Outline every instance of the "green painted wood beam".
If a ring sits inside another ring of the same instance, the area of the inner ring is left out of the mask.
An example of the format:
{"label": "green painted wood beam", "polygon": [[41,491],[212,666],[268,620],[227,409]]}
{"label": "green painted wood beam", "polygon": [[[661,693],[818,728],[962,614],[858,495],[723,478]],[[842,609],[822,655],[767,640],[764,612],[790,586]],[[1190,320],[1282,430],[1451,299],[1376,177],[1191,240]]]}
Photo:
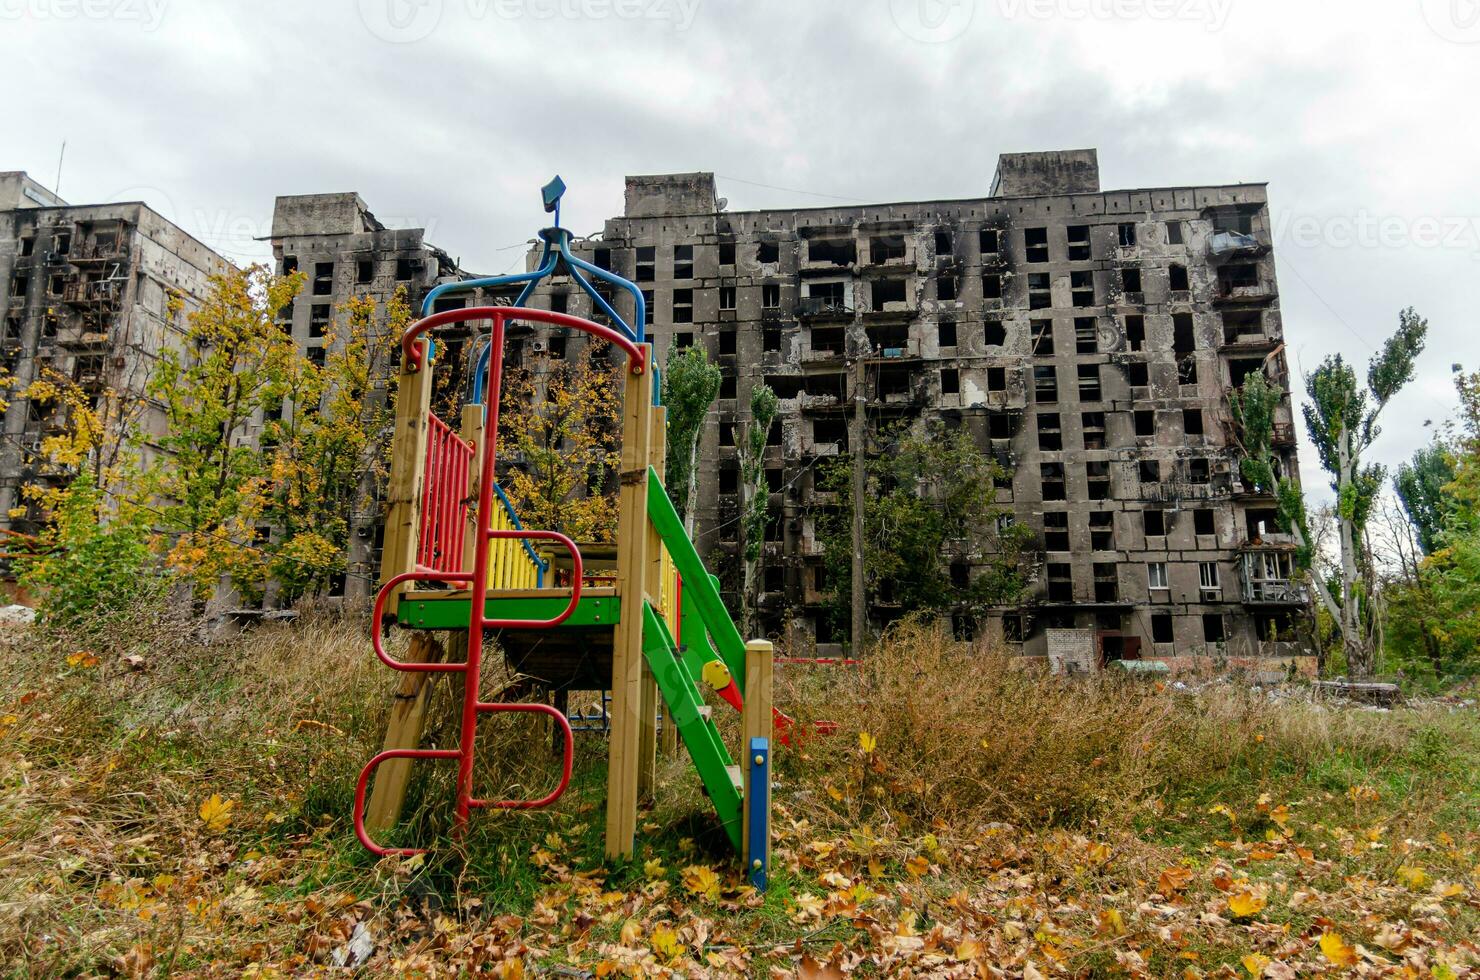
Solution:
{"label": "green painted wood beam", "polygon": [[675,724],[712,804],[733,846],[740,852],[743,826],[742,794],[732,775],[734,764],[713,721],[700,710],[704,704],[702,693],[684,662],[678,655],[665,621],[644,601],[643,651],[667,707],[666,715]]}
{"label": "green painted wood beam", "polygon": [[744,642],[722,601],[714,579],[708,574],[673,505],[655,469],[649,466],[648,513],[683,581],[683,592],[687,600],[692,592],[692,608],[697,611],[714,644],[715,649],[741,690],[745,690],[745,647]]}
{"label": "green painted wood beam", "polygon": [[[469,624],[471,600],[467,596],[430,599],[401,599],[397,618],[402,626],[418,629],[465,629]],[[491,619],[550,619],[560,614],[569,602],[569,595],[561,594],[547,598],[521,597],[509,598],[489,597],[485,604],[485,616]],[[576,611],[556,629],[571,627],[612,627],[620,620],[620,600],[613,596],[583,597],[579,600]]]}

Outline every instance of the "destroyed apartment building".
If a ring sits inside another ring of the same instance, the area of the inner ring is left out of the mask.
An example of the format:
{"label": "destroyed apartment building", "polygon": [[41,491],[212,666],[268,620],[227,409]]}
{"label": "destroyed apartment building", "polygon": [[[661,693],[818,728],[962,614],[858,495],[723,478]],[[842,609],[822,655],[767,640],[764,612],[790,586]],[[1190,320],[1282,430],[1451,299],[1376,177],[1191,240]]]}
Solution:
{"label": "destroyed apartment building", "polygon": [[[1258,184],[1103,191],[1094,150],[1002,155],[987,198],[741,212],[725,211],[711,172],[627,177],[625,212],[606,221],[603,234],[575,243],[577,255],[637,282],[645,293],[649,333],[661,362],[671,346],[703,345],[724,373],[717,409],[701,436],[697,539],[702,554],[737,553],[738,437],[747,419],[750,388],[765,381],[782,399],[765,458],[770,495],[761,622],[768,634],[827,653],[839,649],[830,621],[817,516],[832,503],[817,487],[817,460],[849,451],[846,411],[856,393],[866,398],[872,422],[938,418],[963,427],[1012,474],[997,498],[1037,532],[1042,553],[1035,584],[1024,603],[967,626],[1041,657],[1068,671],[1119,659],[1156,658],[1181,666],[1212,661],[1308,670],[1303,591],[1294,581],[1294,543],[1276,527],[1276,501],[1241,481],[1228,394],[1259,370],[1283,393],[1272,438],[1278,471],[1299,478],[1265,185]],[[589,298],[564,277],[540,288],[532,304],[601,319]],[[525,339],[525,360],[562,357],[583,339],[540,328]],[[877,626],[898,612],[880,601],[869,612]]]}
{"label": "destroyed apartment building", "polygon": [[[709,173],[627,177],[624,213],[573,246],[579,256],[637,282],[647,298],[648,331],[661,362],[672,346],[702,344],[724,372],[720,398],[702,435],[696,541],[711,559],[738,554],[738,438],[746,421],[750,388],[764,380],[782,399],[765,460],[771,493],[760,622],[766,634],[824,653],[839,650],[829,614],[817,518],[833,503],[817,486],[817,461],[850,451],[846,410],[857,393],[867,402],[871,425],[936,418],[964,428],[1011,473],[997,498],[1038,535],[1037,575],[1027,598],[967,627],[1068,669],[1139,656],[1186,664],[1212,659],[1272,666],[1304,653],[1305,592],[1295,583],[1294,544],[1275,527],[1276,502],[1240,481],[1228,393],[1256,370],[1285,393],[1273,432],[1276,466],[1298,479],[1266,190],[1263,184],[1102,191],[1094,150],[1002,155],[986,198],[747,212],[726,211]],[[10,229],[0,242],[0,301],[6,313],[3,359],[23,387],[45,364],[88,385],[124,390],[183,321],[168,316],[167,292],[178,291],[188,313],[225,260],[140,203],[70,207],[20,173],[0,175],[0,209]],[[310,357],[321,357],[336,309],[353,296],[371,295],[380,308],[403,287],[414,309],[437,283],[472,277],[417,229],[387,229],[354,192],[278,197],[270,237],[277,270],[304,272],[307,285],[280,321]],[[16,398],[5,413],[6,439],[0,450],[0,521],[32,478],[39,442],[58,420]],[[347,574],[334,589],[353,599],[369,595],[377,575],[382,503],[368,482],[364,506],[352,518]],[[576,354],[584,339],[539,327],[511,334],[509,357],[536,368]],[[543,283],[530,303],[600,320],[602,315],[567,276]],[[513,292],[478,292],[444,300],[438,308],[510,302]],[[876,627],[899,614],[882,600],[869,610]],[[462,344],[453,336],[442,356],[456,364]],[[615,308],[631,316],[631,300],[617,294]],[[157,432],[163,420],[152,410],[143,424]]]}
{"label": "destroyed apartment building", "polygon": [[65,409],[57,400],[43,401],[24,396],[33,380],[74,382],[95,408],[110,393],[143,403],[135,428],[145,463],[157,450],[149,438],[164,433],[164,407],[145,398],[145,385],[160,351],[183,339],[189,313],[198,307],[209,290],[209,277],[230,267],[227,260],[140,201],[71,206],[23,172],[0,173],[0,312],[4,316],[0,347],[0,365],[11,379],[0,447],[0,528],[31,533],[42,518],[37,502],[21,493],[25,486],[54,484],[62,475],[43,464],[42,441],[63,431]]}

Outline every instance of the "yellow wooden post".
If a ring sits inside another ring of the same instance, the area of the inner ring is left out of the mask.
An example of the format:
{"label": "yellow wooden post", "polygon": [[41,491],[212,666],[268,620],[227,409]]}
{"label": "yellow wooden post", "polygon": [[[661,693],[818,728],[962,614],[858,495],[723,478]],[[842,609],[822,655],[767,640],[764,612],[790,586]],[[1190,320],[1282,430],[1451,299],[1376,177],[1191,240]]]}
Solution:
{"label": "yellow wooden post", "polygon": [[[382,584],[395,576],[414,570],[420,525],[431,395],[431,368],[426,339],[416,341],[421,354],[421,370],[410,371],[404,359],[399,370],[391,465],[386,492],[387,506],[380,578]],[[404,673],[398,684],[383,745],[387,750],[419,747],[431,694],[433,674]],[[366,826],[373,832],[393,826],[399,818],[411,773],[411,760],[395,759],[378,766],[366,814]],[[443,648],[430,633],[417,633],[404,658],[407,662],[435,662],[443,657]],[[393,614],[405,584],[401,585],[385,607]],[[380,630],[380,622],[371,627]]]}
{"label": "yellow wooden post", "polygon": [[643,665],[642,642],[644,585],[648,565],[647,504],[647,468],[650,456],[653,385],[651,345],[642,345],[645,357],[642,373],[634,374],[629,363],[626,377],[621,455],[616,584],[621,605],[620,620],[615,629],[612,664],[606,845],[607,858],[630,857],[634,848],[637,813],[641,731]]}
{"label": "yellow wooden post", "polygon": [[[642,687],[642,732],[639,749],[639,798],[644,801],[652,800],[654,794],[657,735],[657,714],[660,707],[656,679],[644,657]],[[662,603],[663,545],[657,532],[645,512],[639,526],[647,538],[646,571],[644,577],[644,591],[655,608]],[[657,470],[659,477],[663,477],[666,440],[666,408],[656,406],[649,414],[651,431],[647,462]]]}
{"label": "yellow wooden post", "polygon": [[[744,799],[748,802],[752,797],[753,789],[751,783],[752,766],[748,755],[751,739],[755,737],[773,738],[773,726],[772,679],[774,658],[773,644],[766,640],[751,640],[746,643],[745,686],[743,697],[741,756],[745,782]],[[742,836],[744,864],[749,868],[753,859],[749,852],[750,830],[750,809],[747,805],[742,808],[744,813]],[[762,778],[769,779],[770,765],[761,773]],[[769,867],[769,854],[763,856]]]}
{"label": "yellow wooden post", "polygon": [[[421,369],[412,372],[404,358],[400,368],[395,415],[391,468],[386,489],[387,508],[381,566],[381,584],[397,575],[414,570],[421,516],[420,512],[425,476],[425,461],[430,409],[432,370],[425,338],[416,341],[421,354]],[[405,584],[398,588],[386,607],[389,612],[396,611],[399,594],[405,590]]]}
{"label": "yellow wooden post", "polygon": [[[403,672],[397,688],[382,749],[415,749],[419,747],[431,699],[433,673]],[[413,759],[390,759],[377,767],[366,812],[366,826],[373,834],[396,825],[400,817],[412,771]],[[414,635],[404,658],[407,662],[427,663],[439,661],[443,655],[443,647],[430,632],[420,631]],[[452,644],[460,644],[465,656],[466,634],[459,633],[452,636]]]}

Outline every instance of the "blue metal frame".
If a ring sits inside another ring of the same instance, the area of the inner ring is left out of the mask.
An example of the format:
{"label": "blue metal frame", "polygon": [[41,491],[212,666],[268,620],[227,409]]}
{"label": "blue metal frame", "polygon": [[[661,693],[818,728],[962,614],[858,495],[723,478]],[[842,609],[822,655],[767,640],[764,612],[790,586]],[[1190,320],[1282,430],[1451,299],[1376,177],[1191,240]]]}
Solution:
{"label": "blue metal frame", "polygon": [[750,741],[747,762],[749,775],[747,796],[744,802],[749,820],[746,852],[749,856],[750,863],[746,870],[749,881],[759,891],[764,892],[767,887],[769,872],[769,825],[770,807],[769,740],[764,737],[753,737]]}

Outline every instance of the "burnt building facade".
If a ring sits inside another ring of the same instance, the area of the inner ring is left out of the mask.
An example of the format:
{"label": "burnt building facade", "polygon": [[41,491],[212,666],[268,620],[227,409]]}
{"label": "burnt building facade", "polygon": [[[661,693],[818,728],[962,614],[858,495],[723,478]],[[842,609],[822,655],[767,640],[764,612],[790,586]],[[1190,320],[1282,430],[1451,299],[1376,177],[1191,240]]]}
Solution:
{"label": "burnt building facade", "polygon": [[59,399],[42,400],[25,397],[34,380],[74,385],[94,408],[106,413],[103,399],[125,399],[138,405],[128,416],[146,464],[156,450],[150,437],[164,433],[164,408],[147,397],[146,382],[160,351],[180,342],[190,313],[207,295],[210,277],[230,267],[226,259],[141,202],[70,205],[22,172],[0,173],[0,312],[4,316],[0,356],[9,385],[0,444],[0,528],[32,531],[41,517],[37,504],[22,493],[26,485],[45,485],[64,477],[44,459],[43,440],[63,430],[66,408]]}
{"label": "burnt building facade", "polygon": [[[1303,666],[1304,593],[1293,581],[1293,541],[1277,532],[1274,501],[1241,482],[1229,394],[1254,370],[1284,392],[1273,436],[1278,469],[1298,477],[1266,188],[1259,184],[1102,191],[1095,150],[1003,155],[986,198],[746,212],[726,211],[711,173],[627,177],[624,213],[574,248],[585,258],[637,282],[647,295],[647,328],[661,362],[671,346],[703,345],[724,374],[719,402],[700,438],[699,551],[721,559],[738,551],[738,442],[753,385],[765,381],[782,399],[766,458],[772,517],[767,535],[761,619],[770,635],[827,652],[839,641],[828,616],[818,516],[833,503],[817,484],[818,461],[849,451],[848,408],[856,395],[866,400],[871,421],[940,419],[965,429],[1012,474],[996,489],[998,501],[1039,536],[1035,581],[1024,603],[967,626],[1073,669],[1120,658]],[[558,275],[541,287],[533,304],[599,319],[591,301]],[[523,357],[561,357],[579,339],[541,330],[524,341]],[[883,603],[870,611],[877,625],[895,613]]]}

